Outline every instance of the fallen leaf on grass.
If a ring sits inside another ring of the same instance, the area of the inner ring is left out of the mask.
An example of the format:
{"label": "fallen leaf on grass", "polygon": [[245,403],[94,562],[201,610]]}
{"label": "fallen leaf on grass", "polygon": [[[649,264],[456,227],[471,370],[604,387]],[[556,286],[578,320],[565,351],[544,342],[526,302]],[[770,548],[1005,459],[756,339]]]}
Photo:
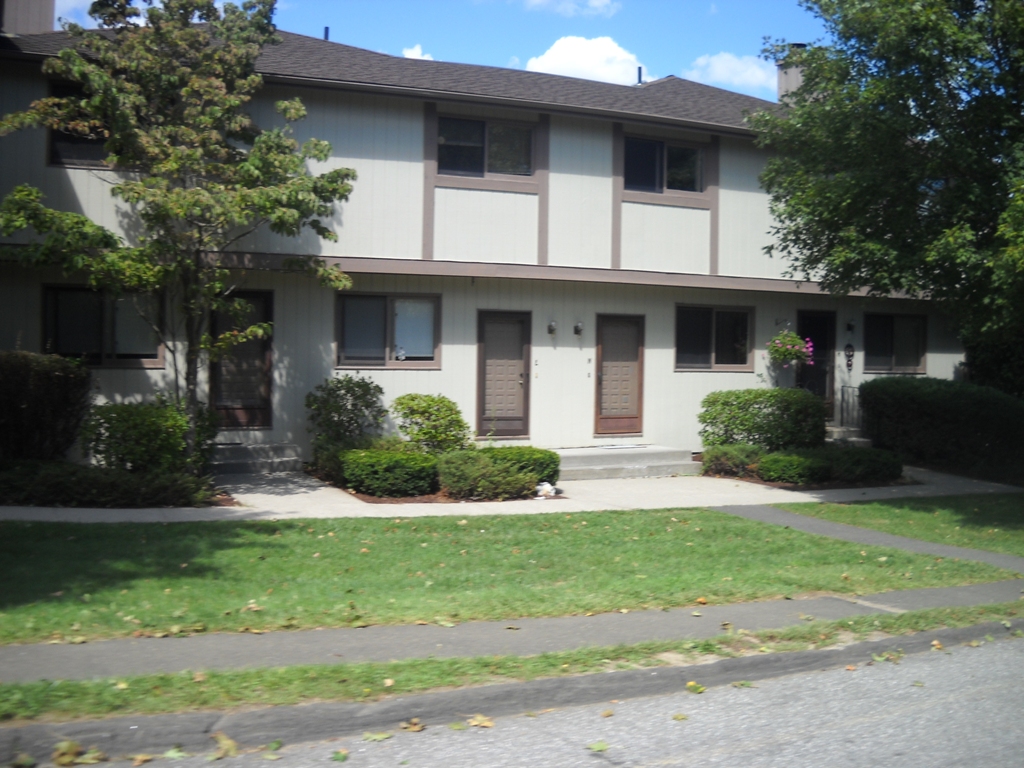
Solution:
{"label": "fallen leaf on grass", "polygon": [[283,745],[283,741],[281,739],[277,739],[265,745],[265,749],[271,751],[277,751],[281,749]]}
{"label": "fallen leaf on grass", "polygon": [[1003,627],[1009,629],[1012,627],[1012,626],[1011,622],[1004,620],[1000,622]]}
{"label": "fallen leaf on grass", "polygon": [[979,647],[983,644],[981,642],[975,639],[970,641],[966,643],[964,643],[964,645],[975,648]]}
{"label": "fallen leaf on grass", "polygon": [[200,672],[196,672],[193,676],[192,681],[196,683],[201,683],[206,681],[207,677],[205,673]]}
{"label": "fallen leaf on grass", "polygon": [[142,765],[146,763],[151,762],[155,757],[154,755],[146,754],[138,754],[133,756],[132,757],[132,764],[133,768],[137,768]]}
{"label": "fallen leaf on grass", "polygon": [[82,636],[76,636],[68,639],[68,643],[73,644],[83,644],[87,643],[86,637]]}
{"label": "fallen leaf on grass", "polygon": [[210,736],[217,742],[218,747],[215,753],[211,756],[210,760],[218,760],[227,757],[236,757],[238,754],[238,744],[222,731],[218,731]]}
{"label": "fallen leaf on grass", "polygon": [[10,764],[12,768],[34,768],[37,764],[36,760],[30,755],[26,753],[19,753]]}
{"label": "fallen leaf on grass", "polygon": [[696,600],[697,603],[701,605],[707,605],[708,603],[707,599],[703,597],[698,597]]}
{"label": "fallen leaf on grass", "polygon": [[686,690],[692,693],[699,694],[703,693],[706,689],[706,687],[700,684],[695,681],[691,681],[686,684]]}
{"label": "fallen leaf on grass", "polygon": [[282,759],[282,755],[275,753],[263,753],[263,759],[267,760],[274,761]]}
{"label": "fallen leaf on grass", "polygon": [[429,622],[422,620],[417,620],[413,623],[416,625],[426,626],[429,625]]}
{"label": "fallen leaf on grass", "polygon": [[703,616],[702,615],[702,613],[698,611],[693,611],[691,615],[697,617]]}
{"label": "fallen leaf on grass", "polygon": [[380,742],[392,738],[393,734],[386,732],[365,732],[363,738],[364,741],[375,742]]}
{"label": "fallen leaf on grass", "polygon": [[505,627],[506,630],[520,630],[520,627],[511,625]]}
{"label": "fallen leaf on grass", "polygon": [[408,721],[404,721],[400,723],[400,728],[412,732],[421,732],[425,730],[426,726],[417,718],[412,718]]}
{"label": "fallen leaf on grass", "polygon": [[178,745],[168,750],[162,756],[167,759],[176,760],[183,759],[190,756],[189,754],[183,751]]}
{"label": "fallen leaf on grass", "polygon": [[393,679],[387,678],[389,679],[385,679],[383,683],[384,687],[390,687],[394,686],[395,682]]}
{"label": "fallen leaf on grass", "polygon": [[943,650],[944,647],[938,639],[934,639],[936,640],[931,641],[931,645],[934,650]]}
{"label": "fallen leaf on grass", "polygon": [[614,711],[610,709],[602,712],[601,711],[601,716],[604,718],[612,717],[614,715]]}
{"label": "fallen leaf on grass", "polygon": [[[464,723],[460,721],[449,723],[447,727],[452,730],[460,731],[462,730],[466,730],[468,726]],[[527,712],[528,716],[531,714]]]}
{"label": "fallen leaf on grass", "polygon": [[673,721],[684,721],[689,719],[687,714],[677,713],[672,716]]}
{"label": "fallen leaf on grass", "polygon": [[914,681],[911,686],[918,687],[924,687],[924,683],[920,681]]}
{"label": "fallen leaf on grass", "polygon": [[96,747],[91,747],[87,752],[78,743],[70,740],[65,740],[57,744],[52,755],[53,762],[59,766],[91,765],[108,760],[107,756]]}
{"label": "fallen leaf on grass", "polygon": [[855,671],[857,670],[857,666],[855,665],[848,665],[844,668],[848,671]]}
{"label": "fallen leaf on grass", "polygon": [[123,691],[128,689],[129,685],[122,681],[118,682],[114,685],[114,689]]}
{"label": "fallen leaf on grass", "polygon": [[338,762],[344,762],[348,760],[349,754],[348,750],[340,749],[334,752],[331,759]]}
{"label": "fallen leaf on grass", "polygon": [[492,719],[482,714],[478,713],[467,720],[467,724],[471,726],[485,728],[490,728],[494,726],[494,723]]}
{"label": "fallen leaf on grass", "polygon": [[602,740],[597,742],[587,745],[587,748],[594,752],[602,753],[608,750],[610,746],[607,742]]}
{"label": "fallen leaf on grass", "polygon": [[456,626],[456,624],[441,617],[435,617],[435,621],[437,625],[447,628],[451,628]]}

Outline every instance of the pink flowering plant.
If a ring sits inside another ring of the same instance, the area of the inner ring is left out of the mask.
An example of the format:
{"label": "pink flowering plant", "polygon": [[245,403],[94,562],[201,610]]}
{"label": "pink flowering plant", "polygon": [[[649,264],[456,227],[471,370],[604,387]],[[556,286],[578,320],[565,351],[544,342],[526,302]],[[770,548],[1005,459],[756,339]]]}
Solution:
{"label": "pink flowering plant", "polygon": [[797,366],[801,364],[814,365],[813,358],[814,347],[811,338],[802,339],[795,333],[791,331],[782,331],[769,341],[767,345],[767,353],[771,363],[782,365],[785,369],[792,365]]}

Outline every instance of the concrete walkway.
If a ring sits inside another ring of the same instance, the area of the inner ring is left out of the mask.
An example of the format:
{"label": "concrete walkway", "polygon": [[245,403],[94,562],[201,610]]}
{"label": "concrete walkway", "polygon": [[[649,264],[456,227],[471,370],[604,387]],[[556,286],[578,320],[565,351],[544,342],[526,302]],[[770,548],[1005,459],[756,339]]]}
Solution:
{"label": "concrete walkway", "polygon": [[559,484],[565,498],[492,502],[385,504],[369,503],[298,471],[266,475],[228,475],[218,478],[218,484],[242,504],[238,507],[131,509],[0,507],[0,520],[87,522],[172,522],[220,520],[358,517],[407,517],[453,515],[529,514],[547,512],[583,512],[622,509],[650,509],[684,507],[724,507],[802,502],[848,502],[952,495],[1024,492],[1024,488],[976,480],[908,467],[904,473],[914,484],[818,491],[791,491],[724,478],[692,476],[628,479],[567,481]]}

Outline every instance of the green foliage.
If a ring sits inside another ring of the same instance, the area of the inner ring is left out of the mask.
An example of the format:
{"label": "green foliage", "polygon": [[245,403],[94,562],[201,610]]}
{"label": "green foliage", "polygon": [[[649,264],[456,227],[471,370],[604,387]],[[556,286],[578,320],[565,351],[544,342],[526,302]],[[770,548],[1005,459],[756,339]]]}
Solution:
{"label": "green foliage", "polygon": [[824,483],[829,481],[855,483],[886,483],[898,479],[902,474],[902,464],[897,456],[889,451],[852,447],[829,446],[818,449],[803,449],[777,452],[764,455],[757,463],[756,472],[761,479],[770,482],[794,483],[800,485]]}
{"label": "green foliage", "polygon": [[[212,336],[208,320],[215,311],[240,319],[246,303],[233,298],[236,278],[217,258],[244,237],[259,230],[294,237],[308,229],[328,241],[337,239],[328,219],[351,192],[355,171],[338,167],[318,175],[309,170],[332,156],[330,144],[312,138],[299,145],[290,126],[306,114],[297,99],[276,104],[284,125],[261,130],[248,115],[249,104],[263,83],[254,66],[264,47],[278,42],[273,24],[274,0],[256,0],[220,7],[212,0],[147,0],[142,11],[134,0],[94,2],[90,12],[99,29],[91,32],[68,22],[69,46],[43,64],[45,75],[81,86],[81,96],[41,98],[24,111],[0,117],[0,136],[19,129],[43,127],[73,135],[105,139],[109,165],[121,172],[111,178],[111,195],[123,202],[124,228],[133,233],[131,243],[80,214],[47,208],[39,190],[19,185],[0,205],[0,234],[34,233],[27,244],[7,251],[25,265],[57,267],[83,275],[90,286],[116,294],[123,291],[166,295],[171,311],[167,326],[182,329],[169,353],[184,355],[185,409],[194,428],[201,418],[197,384],[202,353],[220,357],[236,344],[269,335],[269,323],[250,324]],[[350,287],[349,277],[316,257],[292,258],[285,268],[303,271],[335,290]],[[197,449],[192,428],[186,437],[189,454]]]}
{"label": "green foliage", "polygon": [[822,400],[807,391],[798,389],[747,389],[712,392],[704,398],[698,419],[703,426],[700,435],[705,446],[711,446],[741,443],[755,445],[769,451],[795,447],[816,447],[824,444],[826,411]]}
{"label": "green foliage", "polygon": [[779,333],[768,342],[766,347],[769,360],[774,364],[778,364],[787,367],[791,364],[813,364],[812,360],[813,346],[810,339],[802,339],[795,333],[791,331],[784,331]]}
{"label": "green foliage", "polygon": [[807,0],[804,5],[821,19],[828,43],[795,50],[780,42],[765,52],[778,62],[803,67],[803,86],[785,99],[786,109],[761,112],[750,119],[770,153],[762,180],[771,197],[775,240],[767,252],[790,261],[793,274],[821,281],[829,292],[843,294],[863,287],[880,297],[897,293],[938,299],[952,314],[980,379],[1020,395],[1022,379],[1001,376],[998,365],[1012,359],[1014,370],[1024,370],[1024,199],[1024,90],[1024,58],[1006,53],[1024,50],[1024,5],[1017,0],[925,0],[911,3],[904,0]]}
{"label": "green foliage", "polygon": [[342,472],[347,486],[358,492],[381,497],[402,497],[426,495],[437,491],[437,459],[432,456],[420,453],[373,450],[352,450],[341,453]]}
{"label": "green foliage", "polygon": [[197,472],[202,472],[209,458],[217,429],[208,409],[203,409],[197,430],[197,448],[190,458],[186,450],[189,421],[183,405],[175,403],[165,396],[158,396],[154,403],[103,404],[94,407],[84,423],[81,434],[82,445],[85,453],[92,456],[100,466],[138,473],[172,473],[188,471],[193,465]]}
{"label": "green foliage", "polygon": [[338,450],[360,447],[366,447],[371,436],[379,432],[387,412],[381,402],[383,388],[368,378],[346,375],[339,378],[330,378],[306,395],[305,402],[314,435],[313,444],[314,460],[319,466],[327,454],[336,454]]}
{"label": "green foliage", "polygon": [[63,462],[22,462],[0,470],[0,505],[100,508],[130,508],[203,506],[212,498],[214,491],[209,478],[181,472],[156,471],[143,473]]}
{"label": "green foliage", "polygon": [[494,450],[488,451],[471,449],[443,454],[438,460],[438,474],[441,487],[451,497],[457,499],[476,499],[499,500],[524,497],[533,493],[538,481],[538,474],[521,468],[518,464],[505,460]]}
{"label": "green foliage", "polygon": [[480,449],[480,453],[489,456],[494,462],[509,465],[515,469],[527,472],[537,477],[539,482],[547,482],[553,485],[557,483],[560,471],[560,457],[556,452],[529,446],[491,446]]}
{"label": "green foliage", "polygon": [[436,454],[465,449],[471,444],[471,434],[469,425],[465,422],[457,405],[450,399],[441,395],[408,394],[396,398],[391,407],[399,430],[407,439],[421,450],[430,454]]}
{"label": "green foliage", "polygon": [[725,445],[710,446],[703,451],[702,458],[702,474],[709,475],[724,475],[741,477],[757,473],[751,471],[752,465],[756,465],[758,461],[765,452],[757,446],[746,444],[729,444]]}
{"label": "green foliage", "polygon": [[1024,475],[1024,451],[1021,440],[1024,429],[1024,401],[988,387],[924,377],[881,377],[860,385],[860,400],[865,430],[876,446],[893,450],[906,461],[941,468],[948,468],[992,479],[1020,483]]}
{"label": "green foliage", "polygon": [[55,356],[18,351],[0,351],[0,463],[26,460],[61,460],[74,443],[91,403],[91,374],[88,368],[76,362]]}

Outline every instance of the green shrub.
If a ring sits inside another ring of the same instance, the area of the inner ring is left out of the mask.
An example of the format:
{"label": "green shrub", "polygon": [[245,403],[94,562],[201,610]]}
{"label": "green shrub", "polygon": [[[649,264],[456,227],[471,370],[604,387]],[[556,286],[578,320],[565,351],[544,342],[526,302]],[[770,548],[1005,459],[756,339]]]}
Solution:
{"label": "green shrub", "polygon": [[42,460],[47,461],[61,459],[75,442],[91,402],[91,374],[88,368],[75,361],[52,355],[44,355],[20,351],[2,351],[0,355],[0,461]]}
{"label": "green shrub", "polygon": [[437,490],[437,459],[432,456],[420,453],[356,449],[343,452],[341,456],[342,471],[347,486],[358,492],[380,497],[404,497],[430,494]]}
{"label": "green shrub", "polygon": [[702,474],[736,476],[741,477],[757,473],[751,471],[751,466],[756,464],[764,453],[762,449],[756,446],[747,444],[735,444],[708,447],[703,451],[702,462]]}
{"label": "green shrub", "polygon": [[336,460],[339,450],[368,447],[372,436],[379,433],[387,412],[382,403],[383,389],[370,379],[346,375],[339,378],[330,378],[306,395],[305,403],[314,436],[313,441],[314,462],[320,469],[337,471]]}
{"label": "green shrub", "polygon": [[700,435],[705,447],[730,444],[752,444],[769,451],[776,451],[786,448],[818,447],[824,444],[826,412],[824,401],[802,389],[747,389],[713,392],[704,398],[698,419],[703,426]]}
{"label": "green shrub", "polygon": [[948,468],[992,479],[1021,483],[1024,473],[1024,401],[988,387],[924,377],[881,377],[860,385],[860,402],[865,432],[877,447],[894,451],[906,462],[941,468]]}
{"label": "green shrub", "polygon": [[500,500],[525,497],[534,493],[538,480],[538,474],[519,468],[515,464],[495,458],[494,451],[474,450],[448,452],[438,459],[438,474],[441,487],[451,497],[457,499],[477,499]]}
{"label": "green shrub", "polygon": [[196,431],[196,449],[192,462],[187,458],[186,445],[189,424],[184,405],[173,403],[167,396],[158,396],[154,403],[103,404],[93,407],[81,430],[82,447],[85,453],[92,456],[99,466],[138,473],[167,472],[174,473],[185,472],[194,466],[197,474],[202,472],[208,460],[216,433],[215,421],[207,407],[199,407]]}
{"label": "green shrub", "polygon": [[489,456],[494,462],[508,465],[518,470],[527,472],[537,477],[539,482],[547,482],[553,485],[557,483],[560,472],[560,457],[556,452],[529,446],[493,446],[480,449],[480,453]]}
{"label": "green shrub", "polygon": [[441,395],[408,394],[396,398],[391,408],[397,422],[399,431],[406,436],[408,440],[424,452],[434,455],[467,448],[471,443],[471,434],[469,426],[462,417],[458,407],[453,401]]}
{"label": "green shrub", "polygon": [[128,508],[204,506],[213,497],[214,489],[209,478],[184,473],[164,472],[137,473],[123,470],[61,462],[21,462],[7,467],[0,472],[0,505],[77,507],[88,508]]}
{"label": "green shrub", "polygon": [[822,483],[831,479],[832,466],[828,460],[815,451],[787,451],[767,454],[760,459],[757,466],[758,477],[768,482],[778,482],[802,485]]}
{"label": "green shrub", "polygon": [[831,449],[832,480],[842,482],[890,482],[898,479],[902,476],[903,466],[898,456],[890,451],[871,448],[842,448]]}

